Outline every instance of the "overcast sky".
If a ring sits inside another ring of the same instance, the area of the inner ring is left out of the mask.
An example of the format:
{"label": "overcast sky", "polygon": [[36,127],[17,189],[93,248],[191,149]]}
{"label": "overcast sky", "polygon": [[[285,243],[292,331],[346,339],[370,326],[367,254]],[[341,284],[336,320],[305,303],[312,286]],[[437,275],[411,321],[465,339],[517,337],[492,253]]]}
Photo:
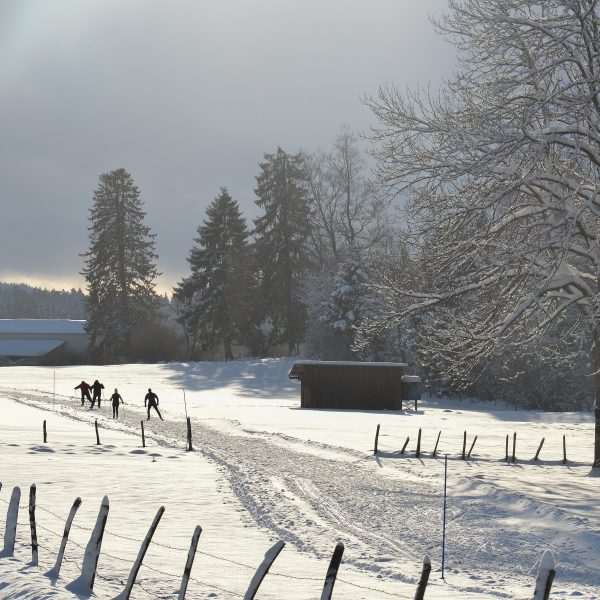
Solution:
{"label": "overcast sky", "polygon": [[148,224],[157,235],[161,292],[169,288],[187,271],[186,258],[207,206],[223,185],[228,187],[248,218],[256,216],[253,191],[262,155],[280,146],[289,152],[329,147],[343,124],[362,132],[376,122],[360,99],[386,81],[400,86],[439,81],[453,69],[453,49],[435,35],[427,17],[444,11],[446,0],[31,0],[0,0],[0,281],[21,281],[53,287],[82,286],[80,253],[88,249],[87,218],[99,174],[122,166],[130,172],[140,189]]}

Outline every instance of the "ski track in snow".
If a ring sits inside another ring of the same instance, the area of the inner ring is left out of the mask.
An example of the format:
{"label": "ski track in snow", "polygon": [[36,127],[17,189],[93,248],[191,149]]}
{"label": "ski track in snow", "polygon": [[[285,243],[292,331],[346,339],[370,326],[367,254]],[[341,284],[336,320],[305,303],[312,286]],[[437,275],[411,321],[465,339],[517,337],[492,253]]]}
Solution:
{"label": "ski track in snow", "polygon": [[[441,491],[415,470],[418,465],[404,462],[401,467],[382,470],[376,458],[351,450],[314,442],[306,442],[290,436],[241,429],[237,432],[210,426],[198,419],[193,419],[193,447],[219,466],[224,478],[246,510],[249,525],[256,524],[300,550],[325,560],[329,558],[336,541],[343,541],[346,547],[343,562],[381,577],[417,584],[423,555],[439,556],[441,552]],[[553,547],[553,532],[540,530],[539,535],[507,524],[515,503],[543,519],[551,509],[554,518],[579,528],[586,526],[593,536],[600,533],[597,527],[554,507],[547,509],[543,504],[478,480],[475,476],[463,494],[453,496],[449,506],[447,559],[456,575],[460,573],[473,583],[458,589],[475,595],[483,590],[499,597],[513,597],[504,591],[513,584],[528,586],[532,583],[544,548],[552,548],[557,557],[558,571],[555,591],[562,581],[571,588],[592,590],[592,584],[600,585],[600,571],[592,566],[583,564],[577,557],[577,550],[562,542],[560,547]],[[139,436],[139,424],[145,413],[127,406],[122,420],[116,422],[95,411],[57,404],[56,409],[64,416],[92,423],[97,417],[99,427],[119,429]],[[153,412],[151,421],[144,420],[147,438],[160,445],[181,447],[186,444],[185,421],[167,419],[161,423]],[[52,399],[44,395],[12,389],[0,389],[1,394],[13,400],[46,409],[52,409]],[[582,594],[591,599],[600,599],[600,595]],[[474,485],[478,494],[470,493]]]}

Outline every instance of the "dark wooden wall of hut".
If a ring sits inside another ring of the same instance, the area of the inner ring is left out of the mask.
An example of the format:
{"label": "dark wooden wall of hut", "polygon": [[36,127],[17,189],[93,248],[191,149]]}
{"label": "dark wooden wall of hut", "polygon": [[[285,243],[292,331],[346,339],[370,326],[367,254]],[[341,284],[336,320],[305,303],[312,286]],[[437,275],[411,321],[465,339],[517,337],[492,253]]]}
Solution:
{"label": "dark wooden wall of hut", "polygon": [[401,409],[402,392],[401,385],[402,369],[398,366],[357,366],[317,364],[303,365],[301,376],[301,407],[308,408],[365,409],[370,410],[390,409],[394,410]]}

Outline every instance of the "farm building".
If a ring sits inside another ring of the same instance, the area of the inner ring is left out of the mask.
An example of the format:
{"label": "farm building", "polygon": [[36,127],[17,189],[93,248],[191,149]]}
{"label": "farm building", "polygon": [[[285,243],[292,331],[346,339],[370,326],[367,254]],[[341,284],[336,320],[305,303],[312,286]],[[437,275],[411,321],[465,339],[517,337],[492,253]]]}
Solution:
{"label": "farm building", "polygon": [[31,363],[44,363],[59,362],[67,356],[82,355],[86,353],[89,339],[85,329],[85,321],[81,320],[53,319],[0,319],[0,356],[13,360]]}
{"label": "farm building", "polygon": [[420,395],[420,378],[411,375],[403,382],[403,374],[407,367],[406,363],[339,361],[309,361],[296,361],[289,374],[289,378],[301,380],[301,407],[306,408],[323,408],[379,410],[383,409],[402,410],[402,400],[414,400],[416,391]]}

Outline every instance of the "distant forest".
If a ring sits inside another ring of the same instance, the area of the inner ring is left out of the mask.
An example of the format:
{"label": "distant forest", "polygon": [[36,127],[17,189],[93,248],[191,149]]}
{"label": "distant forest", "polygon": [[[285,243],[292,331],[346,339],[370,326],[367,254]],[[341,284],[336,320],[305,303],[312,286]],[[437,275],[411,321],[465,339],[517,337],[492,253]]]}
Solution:
{"label": "distant forest", "polygon": [[22,284],[0,282],[0,318],[6,319],[17,318],[75,319],[74,320],[86,319],[86,311],[84,301],[84,294],[81,289],[61,290],[49,290]]}

